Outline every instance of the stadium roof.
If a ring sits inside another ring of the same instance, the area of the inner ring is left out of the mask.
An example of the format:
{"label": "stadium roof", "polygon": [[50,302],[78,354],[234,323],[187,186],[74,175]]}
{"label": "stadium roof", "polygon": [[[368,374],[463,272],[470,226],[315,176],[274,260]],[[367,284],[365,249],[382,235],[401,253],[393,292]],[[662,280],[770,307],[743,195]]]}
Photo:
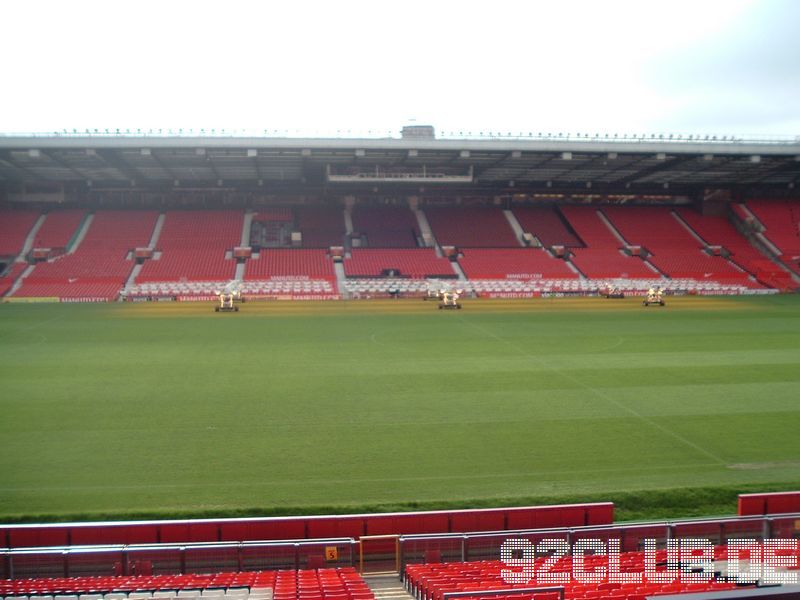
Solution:
{"label": "stadium roof", "polygon": [[0,186],[10,189],[29,184],[87,184],[99,187],[224,187],[318,183],[336,185],[449,183],[489,187],[577,186],[613,189],[632,188],[767,187],[794,188],[800,181],[800,140],[796,138],[757,139],[671,136],[589,137],[546,134],[523,136],[461,137],[315,138],[226,135],[164,135],[149,133],[131,134],[0,134]]}

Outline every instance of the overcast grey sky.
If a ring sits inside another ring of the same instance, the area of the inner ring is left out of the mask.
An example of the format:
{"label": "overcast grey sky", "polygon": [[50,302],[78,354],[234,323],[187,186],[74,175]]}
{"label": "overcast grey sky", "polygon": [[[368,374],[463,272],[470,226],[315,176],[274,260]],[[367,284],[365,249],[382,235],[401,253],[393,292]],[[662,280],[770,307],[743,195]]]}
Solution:
{"label": "overcast grey sky", "polygon": [[800,0],[560,0],[515,2],[491,1],[267,1],[35,0],[0,3],[2,79],[0,94],[0,131],[52,131],[76,128],[229,128],[300,130],[310,134],[352,130],[395,131],[411,121],[433,124],[440,131],[637,133],[800,134]]}

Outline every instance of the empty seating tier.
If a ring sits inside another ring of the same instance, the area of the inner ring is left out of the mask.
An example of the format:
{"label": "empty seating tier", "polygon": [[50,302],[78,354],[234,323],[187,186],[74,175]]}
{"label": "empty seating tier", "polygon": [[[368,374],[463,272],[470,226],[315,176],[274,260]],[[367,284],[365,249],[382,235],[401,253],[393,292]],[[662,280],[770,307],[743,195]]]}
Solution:
{"label": "empty seating tier", "polygon": [[344,246],[344,237],[346,232],[343,209],[339,207],[301,207],[296,209],[297,225],[302,235],[302,246],[306,248],[328,248],[332,246]]}
{"label": "empty seating tier", "polygon": [[258,257],[249,259],[246,265],[245,280],[268,280],[276,278],[285,278],[330,279],[335,278],[333,262],[325,249],[262,249]]}
{"label": "empty seating tier", "polygon": [[352,249],[351,258],[344,259],[344,270],[348,277],[378,277],[388,275],[421,278],[438,275],[449,277],[454,276],[454,272],[449,260],[437,256],[433,248],[416,248],[412,249]]}
{"label": "empty seating tier", "polygon": [[766,259],[764,255],[751,245],[747,239],[738,231],[728,219],[722,216],[705,216],[690,208],[678,208],[677,213],[707,244],[721,246],[730,252],[730,260],[752,274],[757,274]]}
{"label": "empty seating tier", "polygon": [[600,217],[597,208],[592,206],[565,206],[560,209],[573,229],[581,239],[586,247],[596,250],[601,249],[618,249],[624,245]]}
{"label": "empty seating tier", "polygon": [[0,213],[0,256],[16,256],[21,252],[27,236],[39,217],[39,213],[34,211],[14,210],[2,210]]}
{"label": "empty seating tier", "polygon": [[570,258],[571,262],[586,276],[593,279],[610,279],[621,278],[625,279],[652,278],[658,274],[639,258],[625,255],[618,250],[610,249],[576,248]]}
{"label": "empty seating tier", "polygon": [[459,263],[469,279],[562,279],[577,278],[578,274],[571,270],[564,260],[555,258],[549,253],[542,249],[526,248],[482,248],[461,248],[463,255],[459,257]]}
{"label": "empty seating tier", "polygon": [[240,244],[244,217],[243,211],[227,210],[229,211],[171,211],[166,214],[163,227],[157,244],[160,255],[158,259],[151,259],[146,262],[136,279],[138,283],[160,281],[213,281],[233,278],[236,264],[234,260],[226,257],[226,252]]}
{"label": "empty seating tier", "polygon": [[780,258],[784,264],[800,276],[800,199],[791,201],[748,201],[747,206],[765,228],[764,234],[767,238],[780,252]]}
{"label": "empty seating tier", "polygon": [[73,254],[65,254],[51,261],[37,264],[14,295],[20,297],[101,298],[113,299],[119,293],[135,263],[127,257],[135,247],[147,245],[158,213],[151,211],[97,211],[83,240]]}
{"label": "empty seating tier", "polygon": [[87,213],[82,210],[65,210],[63,211],[53,211],[47,214],[44,221],[34,237],[33,248],[66,248],[72,238],[77,232],[77,230]]}
{"label": "empty seating tier", "polygon": [[800,199],[791,201],[748,201],[747,206],[765,228],[764,234],[774,245],[780,249],[783,255],[800,256]]}
{"label": "empty seating tier", "polygon": [[[408,591],[420,600],[442,600],[444,594],[450,592],[476,592],[474,598],[481,598],[481,592],[538,586],[535,582],[511,584],[504,581],[500,571],[508,567],[500,561],[483,561],[478,562],[437,564],[411,564],[406,566],[405,581]],[[617,583],[604,580],[597,583],[580,582],[570,576],[572,569],[572,556],[566,556],[557,560],[549,569],[549,573],[563,573],[568,582],[559,584],[564,587],[564,597],[568,600],[598,600],[602,599],[625,600],[643,600],[647,596],[662,594],[675,594],[691,592],[732,590],[738,587],[736,583],[711,581],[695,583],[682,582],[677,578],[673,583],[652,583],[643,578],[639,583]],[[644,552],[622,552],[620,556],[620,573],[644,573]],[[487,600],[514,599],[556,600],[559,595],[529,592],[520,595],[509,592],[509,596],[486,596]],[[586,555],[584,559],[584,567],[587,572],[606,565],[609,558],[603,556]],[[656,557],[659,571],[663,571],[666,560],[666,550],[657,550]],[[724,547],[716,547],[715,558],[722,561],[726,555]],[[534,569],[538,571],[549,557],[535,558]]]}
{"label": "empty seating tier", "polygon": [[520,224],[524,232],[534,234],[544,246],[548,248],[554,245],[561,245],[571,247],[582,246],[581,242],[569,229],[557,210],[552,207],[518,207],[513,209],[513,213]]}
{"label": "empty seating tier", "polygon": [[646,259],[665,274],[672,278],[688,278],[726,280],[738,280],[756,287],[761,287],[748,278],[747,274],[736,268],[723,257],[709,255],[703,249],[705,244],[693,236],[673,214],[671,207],[630,207],[613,206],[602,209],[604,213],[630,243],[643,246],[653,254]]}
{"label": "empty seating tier", "polygon": [[520,243],[501,209],[472,207],[454,208],[431,207],[424,210],[437,242],[441,245],[450,245],[460,247],[519,247]]}
{"label": "empty seating tier", "polygon": [[276,207],[274,208],[259,208],[258,211],[253,214],[252,220],[255,222],[260,222],[264,223],[271,222],[293,222],[293,217],[291,209],[283,207]]}
{"label": "empty seating tier", "polygon": [[[243,572],[230,572],[214,574],[147,575],[42,578],[0,580],[0,596],[12,597],[32,597],[47,596],[70,600],[138,600],[153,598],[157,600],[271,600],[374,600],[374,595],[360,575],[351,567],[336,568]],[[145,563],[137,565],[142,570],[152,570],[152,565]]]}
{"label": "empty seating tier", "polygon": [[352,212],[352,218],[354,234],[363,236],[367,247],[374,248],[416,248],[419,235],[418,223],[415,214],[407,207],[381,206],[355,206]]}

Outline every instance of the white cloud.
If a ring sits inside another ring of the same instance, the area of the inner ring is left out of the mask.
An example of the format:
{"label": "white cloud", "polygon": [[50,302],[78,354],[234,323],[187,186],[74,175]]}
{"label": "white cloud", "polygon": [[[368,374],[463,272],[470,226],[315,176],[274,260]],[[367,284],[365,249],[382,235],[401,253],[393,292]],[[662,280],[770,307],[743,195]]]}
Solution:
{"label": "white cloud", "polygon": [[[760,28],[780,28],[792,0],[676,0],[660,4],[635,0],[543,2],[314,2],[80,1],[4,3],[0,9],[6,32],[1,40],[6,88],[0,99],[0,130],[11,131],[93,127],[222,128],[395,131],[411,118],[447,131],[532,131],[553,130],[594,132],[697,131],[705,129],[703,119],[727,132],[798,133],[774,129],[795,125],[798,39],[755,35],[747,26],[756,18]],[[760,87],[732,106],[731,80],[760,81]],[[771,93],[776,105],[769,115],[758,108]],[[703,85],[718,78],[720,64],[728,73],[720,85]]]}

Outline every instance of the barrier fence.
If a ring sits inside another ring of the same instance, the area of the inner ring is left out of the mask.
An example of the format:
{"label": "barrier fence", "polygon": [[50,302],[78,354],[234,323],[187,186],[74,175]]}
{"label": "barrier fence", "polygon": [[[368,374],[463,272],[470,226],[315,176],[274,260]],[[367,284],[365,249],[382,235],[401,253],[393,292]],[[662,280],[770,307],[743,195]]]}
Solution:
{"label": "barrier fence", "polygon": [[150,521],[0,525],[0,547],[14,548],[87,545],[176,544],[308,539],[359,538],[364,536],[441,533],[597,525],[613,523],[613,502],[596,503],[480,509],[346,515]]}
{"label": "barrier fence", "polygon": [[357,541],[351,538],[288,541],[194,544],[120,545],[11,549],[0,550],[0,579],[21,579],[26,578],[131,575],[169,575],[307,568],[312,567],[334,567],[355,566]]}
{"label": "barrier fence", "polygon": [[563,539],[570,545],[581,539],[619,540],[622,552],[642,550],[645,538],[655,539],[658,547],[663,548],[670,539],[703,538],[716,545],[735,539],[800,538],[800,512],[789,514],[590,526],[508,530],[487,532],[402,535],[391,534],[301,540],[222,542],[186,544],[145,544],[8,548],[0,549],[0,579],[150,574],[159,575],[355,566],[363,573],[402,572],[406,564],[426,562],[461,562],[499,559],[501,545],[509,538],[526,539],[537,545],[543,539]]}
{"label": "barrier fence", "polygon": [[615,525],[476,533],[429,535],[404,535],[399,537],[399,568],[401,573],[407,564],[424,562],[434,555],[439,562],[462,562],[499,559],[501,546],[505,540],[512,538],[527,539],[535,545],[544,539],[563,539],[570,545],[581,539],[620,540],[621,552],[642,550],[645,538],[655,539],[659,548],[665,548],[668,540],[683,538],[704,538],[716,545],[723,544],[732,539],[800,538],[800,513],[778,515],[711,519],[692,519],[679,521],[638,523]]}

